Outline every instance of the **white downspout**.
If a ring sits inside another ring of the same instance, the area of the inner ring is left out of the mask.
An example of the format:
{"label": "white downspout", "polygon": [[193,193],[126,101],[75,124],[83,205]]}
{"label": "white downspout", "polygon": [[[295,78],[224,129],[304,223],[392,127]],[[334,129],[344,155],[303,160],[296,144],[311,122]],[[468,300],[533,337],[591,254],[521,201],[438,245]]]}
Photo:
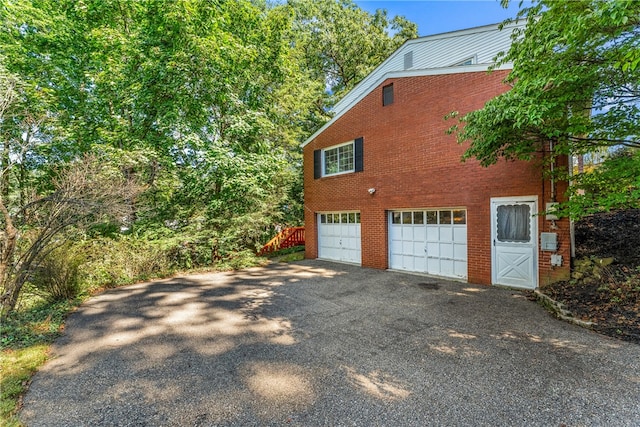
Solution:
{"label": "white downspout", "polygon": [[[570,226],[570,255],[572,260],[575,259],[575,225],[573,219],[569,218]],[[573,182],[571,178],[573,175],[573,156],[569,154],[568,158],[569,176],[569,187],[573,186]]]}

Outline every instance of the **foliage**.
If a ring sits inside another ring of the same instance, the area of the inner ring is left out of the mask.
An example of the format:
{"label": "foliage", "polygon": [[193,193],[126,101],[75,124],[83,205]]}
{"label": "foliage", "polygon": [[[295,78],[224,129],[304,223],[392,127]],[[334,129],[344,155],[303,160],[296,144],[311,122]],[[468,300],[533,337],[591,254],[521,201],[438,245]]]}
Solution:
{"label": "foliage", "polygon": [[15,415],[20,399],[26,388],[32,375],[47,358],[49,345],[59,334],[65,319],[70,310],[74,307],[79,300],[59,302],[51,304],[38,299],[32,299],[29,306],[19,311],[14,311],[0,322],[0,388],[0,424],[8,426],[21,424]]}
{"label": "foliage", "polygon": [[17,402],[24,391],[25,385],[36,370],[45,361],[48,348],[48,344],[40,344],[38,345],[16,350],[4,350],[0,351],[0,365],[2,368],[2,375],[0,381],[0,421],[6,426],[17,426],[21,425],[15,414],[17,409]]}
{"label": "foliage", "polygon": [[34,293],[41,296],[48,302],[52,303],[75,299],[81,292],[81,278],[79,270],[81,265],[84,261],[84,254],[75,253],[67,244],[48,253],[46,257],[40,262],[30,279],[31,288],[30,292]]}
{"label": "foliage", "polygon": [[26,282],[42,268],[41,264],[57,248],[61,246],[73,236],[73,230],[108,220],[113,220],[125,217],[128,212],[127,200],[135,197],[135,188],[129,186],[118,170],[109,167],[109,163],[94,157],[88,156],[55,172],[52,179],[52,190],[49,194],[34,195],[24,200],[22,205],[6,206],[0,197],[0,210],[2,214],[2,234],[3,238],[2,255],[0,262],[0,316],[4,316],[14,309],[21,291]]}
{"label": "foliage", "polygon": [[304,259],[304,246],[297,246],[289,248],[283,249],[269,254],[268,257],[275,260],[279,262],[290,262],[299,261]]}
{"label": "foliage", "polygon": [[0,325],[0,378],[0,424],[5,425],[21,425],[19,421],[15,415],[20,397],[24,392],[31,376],[47,358],[49,344],[57,337],[67,314],[74,304],[66,301],[53,304],[44,304],[40,302],[25,310],[13,312],[3,319]]}
{"label": "foliage", "polygon": [[573,176],[574,182],[569,191],[570,203],[566,205],[560,213],[574,218],[599,212],[627,208],[640,208],[640,150],[622,149],[613,153],[598,168]]}
{"label": "foliage", "polygon": [[[487,102],[481,110],[468,113],[460,119],[462,126],[452,128],[457,134],[459,142],[471,141],[464,158],[477,158],[484,167],[496,163],[499,158],[528,160],[544,151],[549,142],[554,143],[552,156],[579,155],[604,147],[621,146],[640,147],[640,53],[640,3],[623,0],[606,1],[596,0],[584,0],[568,2],[538,0],[520,11],[519,18],[526,20],[526,27],[514,30],[511,49],[500,57],[498,65],[512,63],[513,68],[506,81],[512,88],[507,92]],[[594,197],[592,207],[607,208],[608,202]],[[581,215],[577,206],[567,209],[574,215]]]}
{"label": "foliage", "polygon": [[[1,172],[0,187],[3,234],[2,260],[3,315],[12,310],[25,283],[39,290],[52,288],[53,275],[37,275],[57,260],[51,251],[70,240],[94,239],[96,245],[117,245],[125,258],[107,250],[121,264],[119,269],[108,259],[96,266],[96,256],[87,262],[94,267],[87,279],[91,283],[123,283],[180,269],[199,268],[257,248],[268,239],[276,225],[298,225],[303,219],[301,140],[325,120],[330,99],[352,88],[359,80],[416,31],[415,25],[400,17],[389,19],[383,10],[371,15],[359,9],[349,0],[268,2],[184,0],[173,2],[34,0],[4,3],[0,11],[0,110]],[[119,239],[120,233],[128,233],[136,238]]]}
{"label": "foliage", "polygon": [[319,106],[324,111],[353,87],[408,39],[417,37],[417,26],[402,16],[396,16],[390,19],[385,9],[379,9],[372,15],[362,10],[350,0],[289,0],[288,4],[296,11],[295,30],[297,36],[295,40],[297,48],[301,51],[304,67],[309,73],[312,80],[322,82],[322,89],[326,89],[324,100]]}
{"label": "foliage", "polygon": [[0,325],[1,337],[0,348],[20,349],[43,343],[52,342],[55,338],[59,336],[60,329],[68,313],[75,304],[80,300],[62,301],[51,303],[36,298],[25,304],[22,310],[13,312],[4,319]]}

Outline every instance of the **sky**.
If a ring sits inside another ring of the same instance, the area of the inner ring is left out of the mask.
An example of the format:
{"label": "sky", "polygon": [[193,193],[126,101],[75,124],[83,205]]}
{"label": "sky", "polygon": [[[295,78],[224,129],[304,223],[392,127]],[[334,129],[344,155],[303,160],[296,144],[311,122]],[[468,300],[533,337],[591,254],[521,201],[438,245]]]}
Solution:
{"label": "sky", "polygon": [[431,0],[354,0],[360,8],[372,13],[377,9],[387,9],[389,18],[398,15],[403,15],[409,20],[415,22],[418,26],[419,35],[424,36],[502,22],[505,18],[516,17],[519,1],[515,0],[510,1],[509,9],[502,9],[499,0],[441,0],[437,1]]}

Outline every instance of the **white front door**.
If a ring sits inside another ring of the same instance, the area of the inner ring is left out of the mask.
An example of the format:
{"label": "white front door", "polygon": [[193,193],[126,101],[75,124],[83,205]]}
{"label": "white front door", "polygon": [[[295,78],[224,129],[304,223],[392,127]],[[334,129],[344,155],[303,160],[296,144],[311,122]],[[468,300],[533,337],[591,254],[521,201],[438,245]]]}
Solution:
{"label": "white front door", "polygon": [[338,212],[336,213],[326,213],[318,214],[318,258],[361,264],[361,237],[360,212]]}
{"label": "white front door", "polygon": [[530,197],[496,198],[491,199],[492,239],[492,282],[496,284],[529,289],[535,289],[537,285],[537,223],[536,219],[537,209],[537,196]]}

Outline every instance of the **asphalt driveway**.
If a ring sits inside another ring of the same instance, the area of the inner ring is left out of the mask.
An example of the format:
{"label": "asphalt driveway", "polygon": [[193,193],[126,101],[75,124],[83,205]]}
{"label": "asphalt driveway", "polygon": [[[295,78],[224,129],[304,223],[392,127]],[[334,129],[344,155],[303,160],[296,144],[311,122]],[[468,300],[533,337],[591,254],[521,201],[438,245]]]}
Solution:
{"label": "asphalt driveway", "polygon": [[54,343],[53,357],[34,378],[19,417],[29,426],[88,426],[329,425],[333,426],[518,425],[572,426],[589,425],[640,426],[640,345],[620,342],[556,320],[518,291],[476,286],[425,277],[315,261],[304,261],[234,272],[186,276],[110,290],[88,301],[68,319],[64,335]]}

